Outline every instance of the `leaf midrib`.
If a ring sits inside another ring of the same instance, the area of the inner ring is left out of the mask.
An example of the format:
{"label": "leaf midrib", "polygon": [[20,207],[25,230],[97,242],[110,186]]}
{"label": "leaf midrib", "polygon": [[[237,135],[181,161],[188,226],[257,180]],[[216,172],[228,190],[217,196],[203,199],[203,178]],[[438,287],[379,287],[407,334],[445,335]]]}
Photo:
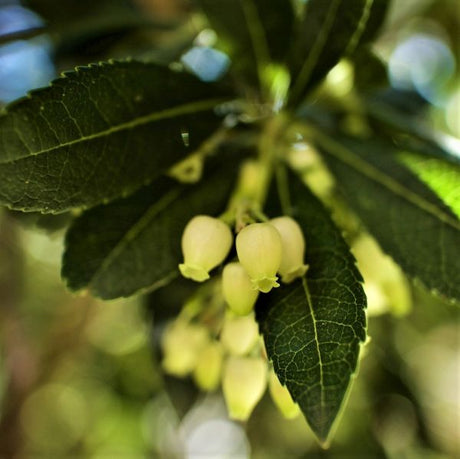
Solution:
{"label": "leaf midrib", "polygon": [[264,29],[253,0],[240,0],[241,7],[244,15],[252,46],[256,60],[256,65],[259,82],[262,86],[263,82],[263,75],[265,67],[270,59],[267,41]]}
{"label": "leaf midrib", "polygon": [[[292,90],[292,98],[296,99],[300,92],[305,86],[307,84],[313,70],[323,50],[329,36],[335,17],[337,11],[342,1],[343,0],[334,0],[330,6],[325,19],[322,25],[321,30],[316,39],[305,62],[302,67],[294,87]],[[308,15],[308,2],[307,7],[306,18]]]}
{"label": "leaf midrib", "polygon": [[18,157],[5,161],[0,160],[0,164],[7,164],[16,162],[27,158],[31,156],[36,156],[52,152],[60,149],[70,147],[82,143],[91,141],[100,138],[107,137],[115,133],[133,129],[140,126],[156,121],[172,118],[179,116],[208,110],[227,101],[231,98],[215,98],[181,105],[176,107],[158,111],[150,114],[135,118],[132,120],[118,124],[107,129],[82,137],[70,141],[64,142],[49,148],[40,150],[33,152],[29,151],[27,155]]}
{"label": "leaf midrib", "polygon": [[324,382],[323,365],[321,353],[319,345],[318,330],[317,331],[316,319],[314,311],[311,297],[307,282],[306,277],[302,277],[302,284],[305,295],[309,309],[310,314],[312,321],[314,332],[314,337],[318,359],[319,364],[320,378],[320,385],[321,389],[320,394],[320,404],[322,410],[325,405],[324,395]]}
{"label": "leaf midrib", "polygon": [[97,282],[97,281],[109,268],[117,257],[123,252],[127,245],[135,239],[151,222],[157,216],[169,205],[177,199],[185,189],[179,187],[171,190],[158,201],[147,209],[137,220],[111,250],[97,269],[88,285],[92,289]]}
{"label": "leaf midrib", "polygon": [[324,148],[337,159],[351,167],[361,174],[385,187],[399,197],[425,212],[430,214],[455,230],[460,231],[460,221],[455,220],[449,215],[443,212],[440,208],[426,200],[394,179],[373,166],[353,153],[353,151],[341,144],[333,140],[315,128],[315,137]]}
{"label": "leaf midrib", "polygon": [[370,16],[371,12],[374,2],[374,0],[366,0],[358,25],[349,42],[345,51],[345,55],[350,54],[354,51],[360,40],[363,34]]}

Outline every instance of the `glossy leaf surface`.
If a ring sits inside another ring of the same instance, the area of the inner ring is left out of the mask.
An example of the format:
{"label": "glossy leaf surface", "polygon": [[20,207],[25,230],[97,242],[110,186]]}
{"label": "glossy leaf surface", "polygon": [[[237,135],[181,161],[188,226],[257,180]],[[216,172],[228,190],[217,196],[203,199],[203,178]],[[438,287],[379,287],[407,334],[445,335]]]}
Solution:
{"label": "glossy leaf surface", "polygon": [[223,42],[224,47],[232,59],[235,70],[246,77],[250,83],[260,84],[263,76],[265,66],[271,61],[284,61],[292,40],[292,32],[294,21],[294,12],[290,1],[280,0],[195,0],[201,7],[218,36]]}
{"label": "glossy leaf surface", "polygon": [[233,170],[226,165],[210,171],[197,185],[184,185],[168,178],[161,178],[129,197],[90,209],[75,221],[67,234],[62,273],[72,291],[88,287],[93,295],[106,299],[131,295],[143,289],[153,290],[162,286],[179,276],[178,264],[182,261],[180,242],[185,225],[194,216],[198,214],[217,215],[224,211],[234,177]]}
{"label": "glossy leaf surface", "polygon": [[289,192],[292,209],[292,215],[301,226],[306,242],[306,255],[305,260],[309,267],[305,278],[283,286],[266,295],[261,295],[257,307],[257,317],[265,342],[268,355],[280,380],[289,390],[293,398],[299,405],[311,427],[322,443],[326,443],[330,434],[332,425],[342,406],[353,375],[356,370],[360,346],[366,336],[365,306],[366,300],[361,283],[362,279],[355,265],[355,261],[340,233],[321,204],[297,177],[292,175],[289,179]]}
{"label": "glossy leaf surface", "polygon": [[0,118],[0,203],[15,209],[48,213],[59,213],[74,207],[88,207],[129,193],[156,178],[170,166],[197,148],[219,127],[220,119],[214,112],[214,107],[227,98],[223,89],[203,83],[190,75],[173,72],[158,65],[135,62],[117,62],[80,68],[53,82],[49,88],[39,90],[9,106]]}
{"label": "glossy leaf surface", "polygon": [[292,77],[292,91],[290,97],[291,104],[298,104],[309,90],[335,66],[342,56],[352,53],[358,46],[370,40],[377,32],[384,18],[388,2],[387,0],[356,0],[352,1],[338,0],[310,0],[306,3],[303,19],[297,27],[295,40],[290,60],[290,66]]}
{"label": "glossy leaf surface", "polygon": [[333,138],[323,134],[318,134],[318,143],[322,148],[329,166],[350,203],[382,247],[402,268],[411,277],[418,280],[428,288],[450,299],[460,300],[460,259],[458,255],[460,248],[460,221],[453,211],[431,190],[393,156],[393,146],[382,141],[369,139],[363,143],[360,139]]}

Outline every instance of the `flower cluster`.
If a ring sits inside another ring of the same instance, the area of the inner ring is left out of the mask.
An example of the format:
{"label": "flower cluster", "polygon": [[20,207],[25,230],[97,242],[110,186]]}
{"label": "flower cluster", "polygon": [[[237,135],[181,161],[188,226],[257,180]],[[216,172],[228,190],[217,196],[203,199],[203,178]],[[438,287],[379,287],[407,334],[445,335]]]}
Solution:
{"label": "flower cluster", "polygon": [[274,372],[269,366],[263,344],[258,333],[258,327],[253,313],[242,316],[236,316],[230,310],[214,318],[217,333],[212,333],[208,327],[195,318],[191,320],[181,315],[166,328],[162,338],[163,361],[162,366],[167,373],[180,377],[192,376],[197,386],[205,391],[215,391],[221,386],[230,419],[243,421],[247,420],[268,387],[272,400],[284,416],[289,419],[296,417],[300,412],[298,405],[294,403],[286,387],[282,386]]}
{"label": "flower cluster", "polygon": [[[254,306],[260,293],[267,293],[280,285],[278,281],[288,283],[305,274],[307,267],[303,262],[305,247],[302,231],[296,221],[289,217],[283,216],[261,223],[241,224],[241,220],[235,225],[238,231],[235,242],[237,260],[231,261],[224,266],[221,278],[210,279],[210,271],[225,261],[232,249],[234,238],[230,227],[222,220],[204,215],[198,215],[191,219],[185,227],[182,238],[182,249],[184,260],[178,267],[184,277],[203,283],[192,298],[186,303],[179,317],[166,328],[162,340],[163,359],[162,366],[167,373],[181,377],[192,376],[195,382],[202,390],[211,391],[221,387],[230,418],[238,420],[247,420],[268,387],[271,397],[285,417],[292,418],[299,414],[299,408],[293,401],[286,387],[282,386],[269,363],[253,312]],[[253,164],[248,164],[244,169],[246,175],[252,171]],[[245,188],[243,195],[250,192]]]}
{"label": "flower cluster", "polygon": [[[240,315],[248,314],[253,308],[258,296],[259,292],[266,293],[279,286],[277,273],[281,276],[282,282],[289,283],[305,274],[307,266],[303,263],[305,244],[301,229],[295,220],[286,216],[282,216],[263,223],[252,223],[242,228],[236,236],[236,249],[238,261],[229,263],[224,267],[222,277],[222,286],[224,298],[232,311]],[[230,227],[220,220],[209,216],[199,215],[190,220],[185,228],[182,239],[182,249],[185,263],[180,264],[179,268],[183,276],[199,282],[209,279],[209,272],[224,261],[231,250],[233,239]]]}

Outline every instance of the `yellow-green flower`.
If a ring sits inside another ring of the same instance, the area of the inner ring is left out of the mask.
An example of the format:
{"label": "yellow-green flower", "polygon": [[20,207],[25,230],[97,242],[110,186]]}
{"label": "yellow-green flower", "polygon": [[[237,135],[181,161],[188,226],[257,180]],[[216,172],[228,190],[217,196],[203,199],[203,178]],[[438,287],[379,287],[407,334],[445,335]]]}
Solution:
{"label": "yellow-green flower", "polygon": [[259,332],[258,327],[253,314],[241,317],[233,317],[227,316],[224,321],[220,336],[220,340],[226,351],[233,355],[244,355],[249,353],[255,346],[259,338]]}
{"label": "yellow-green flower", "polygon": [[210,278],[209,271],[224,261],[228,254],[232,245],[233,237],[230,228],[219,219],[204,215],[200,215],[193,217],[186,226],[182,238],[182,250],[185,262],[179,265],[180,271],[184,277],[189,278],[198,282],[202,282]]}
{"label": "yellow-green flower", "polygon": [[264,293],[268,292],[275,287],[279,287],[276,274],[280,266],[282,254],[282,245],[281,238],[275,227],[268,223],[254,223],[243,228],[239,233],[236,239],[236,246],[238,257],[241,263],[251,279],[254,288]]}
{"label": "yellow-green flower", "polygon": [[283,216],[270,220],[270,224],[274,226],[278,231],[281,237],[282,247],[282,252],[281,263],[278,271],[281,276],[283,282],[289,283],[299,277],[303,276],[307,270],[307,266],[303,263],[305,250],[305,240],[301,228],[295,220],[287,216]]}
{"label": "yellow-green flower", "polygon": [[193,374],[195,382],[200,389],[207,391],[214,391],[219,385],[221,378],[223,358],[223,352],[222,345],[216,341],[210,341],[199,355],[199,358]]}
{"label": "yellow-green flower", "polygon": [[267,362],[260,358],[244,357],[238,357],[232,356],[228,358],[225,366],[223,376],[223,392],[230,418],[237,420],[243,421],[247,420],[264,393],[267,385]]}
{"label": "yellow-green flower", "polygon": [[300,409],[298,405],[294,402],[287,388],[281,384],[277,376],[272,369],[269,376],[269,391],[272,398],[274,402],[277,407],[281,412],[285,418],[290,419],[297,417],[300,413]]}
{"label": "yellow-green flower", "polygon": [[258,290],[254,290],[251,280],[243,266],[238,262],[227,263],[223,270],[222,277],[222,282],[223,296],[229,307],[235,314],[242,315],[249,314],[252,310],[259,294]]}
{"label": "yellow-green flower", "polygon": [[162,340],[163,359],[162,364],[165,371],[170,374],[181,377],[186,375],[193,371],[200,357],[202,351],[210,341],[208,330],[203,325],[193,324],[178,320],[168,326],[163,335]]}

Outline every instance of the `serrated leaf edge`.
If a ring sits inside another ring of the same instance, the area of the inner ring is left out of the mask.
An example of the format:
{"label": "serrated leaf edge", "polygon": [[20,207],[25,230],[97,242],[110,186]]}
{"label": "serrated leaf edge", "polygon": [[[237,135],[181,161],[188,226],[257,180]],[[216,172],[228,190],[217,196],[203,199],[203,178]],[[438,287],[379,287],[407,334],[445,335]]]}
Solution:
{"label": "serrated leaf edge", "polygon": [[339,160],[390,190],[405,200],[425,211],[456,230],[460,231],[460,220],[457,220],[452,216],[444,212],[435,205],[425,200],[400,183],[360,158],[349,149],[324,134],[315,128],[315,138],[322,147],[330,154]]}

